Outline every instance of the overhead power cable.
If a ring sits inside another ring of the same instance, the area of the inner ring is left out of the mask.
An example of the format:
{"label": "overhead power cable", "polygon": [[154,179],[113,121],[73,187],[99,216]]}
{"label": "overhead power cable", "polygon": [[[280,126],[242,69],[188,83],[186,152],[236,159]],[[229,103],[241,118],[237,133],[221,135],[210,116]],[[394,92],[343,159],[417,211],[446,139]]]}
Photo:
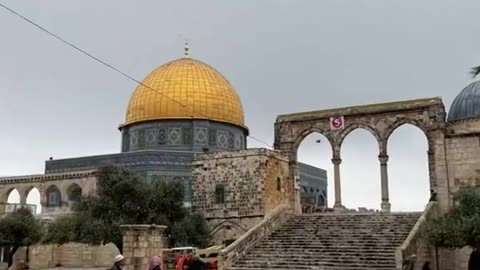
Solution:
{"label": "overhead power cable", "polygon": [[[29,23],[44,32],[83,54],[107,67],[134,82],[150,90],[155,92],[171,101],[184,109],[191,107],[194,114],[196,109],[183,103],[162,93],[139,80],[131,76],[110,64],[103,60],[84,50],[63,38],[38,24],[5,5],[2,3],[0,3],[0,7],[1,7],[18,17]],[[249,134],[248,137],[271,148],[273,148],[271,145]],[[209,119],[209,116],[204,114],[200,112],[196,112],[199,114]]]}

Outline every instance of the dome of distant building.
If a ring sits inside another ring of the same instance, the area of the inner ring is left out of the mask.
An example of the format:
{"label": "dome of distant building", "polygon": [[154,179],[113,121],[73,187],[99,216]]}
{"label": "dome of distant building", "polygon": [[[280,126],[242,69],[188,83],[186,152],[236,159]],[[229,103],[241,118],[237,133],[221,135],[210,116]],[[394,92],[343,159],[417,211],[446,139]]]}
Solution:
{"label": "dome of distant building", "polygon": [[159,120],[200,119],[221,122],[246,128],[244,121],[244,110],[239,96],[226,78],[216,70],[207,64],[191,58],[182,58],[167,63],[159,67],[149,74],[136,89],[131,98],[128,107],[124,126],[146,121]]}
{"label": "dome of distant building", "polygon": [[224,76],[212,67],[205,63],[188,57],[184,57],[167,63],[159,67],[149,74],[135,90],[129,102],[125,123],[119,127],[122,132],[122,152],[126,152],[142,150],[165,150],[203,152],[245,149],[248,130],[244,121],[244,112],[241,100],[234,88]]}
{"label": "dome of distant building", "polygon": [[448,115],[447,121],[452,122],[470,119],[475,118],[480,118],[480,80],[474,82],[470,84],[461,91],[454,100],[450,108]]}

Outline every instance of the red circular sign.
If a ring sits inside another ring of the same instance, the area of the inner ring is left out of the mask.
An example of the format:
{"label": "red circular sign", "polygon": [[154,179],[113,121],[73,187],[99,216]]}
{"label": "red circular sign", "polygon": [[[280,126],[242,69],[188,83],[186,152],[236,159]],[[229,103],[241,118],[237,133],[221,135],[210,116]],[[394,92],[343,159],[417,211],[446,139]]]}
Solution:
{"label": "red circular sign", "polygon": [[343,125],[343,119],[341,118],[333,118],[331,122],[333,127],[336,128],[341,128]]}

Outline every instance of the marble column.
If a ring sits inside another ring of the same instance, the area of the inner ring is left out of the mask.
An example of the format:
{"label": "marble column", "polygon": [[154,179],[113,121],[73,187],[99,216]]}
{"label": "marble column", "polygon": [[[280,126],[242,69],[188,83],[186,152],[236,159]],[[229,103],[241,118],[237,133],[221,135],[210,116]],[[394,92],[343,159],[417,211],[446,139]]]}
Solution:
{"label": "marble column", "polygon": [[391,204],[390,206],[389,198],[388,177],[388,168],[387,170],[388,155],[384,154],[381,154],[377,157],[379,157],[380,164],[381,182],[381,210],[384,212],[390,212]]}
{"label": "marble column", "polygon": [[333,157],[332,162],[334,165],[334,181],[335,195],[335,199],[334,208],[341,209],[343,208],[341,200],[341,189],[340,170],[340,165],[342,160],[339,158],[334,158]]}

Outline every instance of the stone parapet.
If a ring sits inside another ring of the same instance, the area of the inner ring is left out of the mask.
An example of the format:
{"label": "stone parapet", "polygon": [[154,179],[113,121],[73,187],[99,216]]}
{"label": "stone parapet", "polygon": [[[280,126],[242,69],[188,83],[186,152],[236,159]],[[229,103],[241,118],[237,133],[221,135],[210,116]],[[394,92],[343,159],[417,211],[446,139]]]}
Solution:
{"label": "stone parapet", "polygon": [[[395,257],[396,257],[396,269],[401,270],[408,266],[408,267],[413,266],[413,269],[420,269],[424,262],[428,261],[432,262],[433,258],[429,256],[430,254],[430,249],[423,239],[421,237],[421,230],[423,225],[430,219],[435,217],[438,213],[438,203],[434,202],[430,202],[427,206],[424,212],[417,221],[405,240],[401,246],[397,249]],[[428,256],[429,258],[425,257]]]}

